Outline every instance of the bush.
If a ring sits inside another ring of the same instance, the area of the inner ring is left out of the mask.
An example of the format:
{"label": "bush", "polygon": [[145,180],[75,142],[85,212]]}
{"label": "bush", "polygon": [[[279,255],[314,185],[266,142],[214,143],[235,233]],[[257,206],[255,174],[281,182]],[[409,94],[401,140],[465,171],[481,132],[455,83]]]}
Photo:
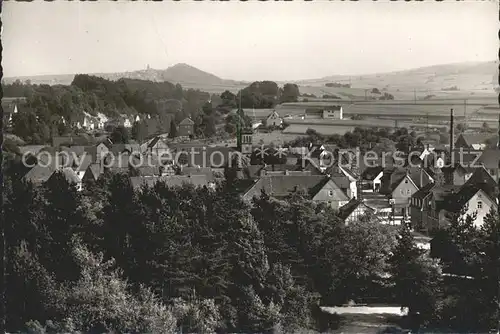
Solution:
{"label": "bush", "polygon": [[72,327],[82,331],[100,331],[171,333],[176,329],[177,321],[170,308],[160,303],[149,289],[140,286],[138,295],[130,294],[127,281],[120,278],[120,272],[114,268],[114,260],[104,262],[102,254],[93,255],[85,246],[77,243],[73,253],[81,269],[81,277],[74,285],[60,287],[65,292],[65,296],[59,303],[64,320],[61,325],[53,325],[57,328]]}
{"label": "bush", "polygon": [[215,303],[213,299],[200,300],[196,300],[193,302],[187,302],[179,298],[176,298],[173,303],[173,313],[178,320],[178,324],[182,328],[182,332],[211,333],[221,326],[222,317],[221,317],[218,306]]}

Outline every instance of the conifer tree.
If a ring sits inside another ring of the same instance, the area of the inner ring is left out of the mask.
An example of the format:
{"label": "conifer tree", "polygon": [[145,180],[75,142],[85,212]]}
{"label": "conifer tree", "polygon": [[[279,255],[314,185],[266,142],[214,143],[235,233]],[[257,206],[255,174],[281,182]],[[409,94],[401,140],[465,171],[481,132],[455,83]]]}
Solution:
{"label": "conifer tree", "polygon": [[389,261],[390,267],[391,278],[394,284],[394,293],[397,301],[403,307],[407,307],[409,316],[417,316],[418,322],[423,323],[432,321],[436,313],[437,305],[437,299],[440,289],[441,271],[436,262],[425,257],[424,251],[417,246],[409,228],[406,224],[402,224],[401,228],[399,232],[397,244],[394,248],[393,253]]}

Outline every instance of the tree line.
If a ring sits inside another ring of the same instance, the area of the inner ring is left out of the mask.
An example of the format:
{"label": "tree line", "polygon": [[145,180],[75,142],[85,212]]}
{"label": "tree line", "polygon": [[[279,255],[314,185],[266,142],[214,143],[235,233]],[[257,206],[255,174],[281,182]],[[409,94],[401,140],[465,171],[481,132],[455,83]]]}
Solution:
{"label": "tree line", "polygon": [[[298,85],[286,84],[281,88],[275,83],[270,81],[256,82],[241,90],[238,96],[229,91],[223,92],[220,96],[197,90],[184,88],[179,84],[133,79],[121,79],[114,81],[86,74],[77,74],[70,85],[35,85],[28,81],[24,83],[17,81],[11,84],[3,84],[4,94],[8,96],[26,97],[26,102],[18,106],[20,112],[13,117],[12,132],[28,143],[43,144],[50,142],[51,136],[69,134],[76,131],[72,125],[78,121],[82,124],[85,112],[93,116],[101,114],[109,118],[115,118],[121,115],[128,115],[133,118],[137,115],[142,115],[142,120],[135,125],[132,137],[137,141],[156,133],[166,133],[172,129],[172,122],[176,125],[189,116],[195,124],[195,135],[201,137],[212,137],[218,135],[217,125],[225,123],[224,116],[239,104],[240,94],[243,108],[273,108],[277,103],[297,101],[299,94]],[[146,115],[155,119],[147,123]],[[234,130],[229,125],[229,130]]]}

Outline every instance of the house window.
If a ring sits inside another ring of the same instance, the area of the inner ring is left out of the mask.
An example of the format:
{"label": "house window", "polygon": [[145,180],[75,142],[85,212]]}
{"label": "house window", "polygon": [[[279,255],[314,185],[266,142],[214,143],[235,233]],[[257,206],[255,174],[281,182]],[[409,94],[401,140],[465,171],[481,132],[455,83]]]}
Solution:
{"label": "house window", "polygon": [[411,195],[411,189],[407,189],[406,191],[406,195]]}
{"label": "house window", "polygon": [[333,195],[333,190],[329,190],[328,192],[328,196],[332,197]]}
{"label": "house window", "polygon": [[478,209],[482,209],[483,205],[482,201],[478,201],[477,203],[477,207]]}

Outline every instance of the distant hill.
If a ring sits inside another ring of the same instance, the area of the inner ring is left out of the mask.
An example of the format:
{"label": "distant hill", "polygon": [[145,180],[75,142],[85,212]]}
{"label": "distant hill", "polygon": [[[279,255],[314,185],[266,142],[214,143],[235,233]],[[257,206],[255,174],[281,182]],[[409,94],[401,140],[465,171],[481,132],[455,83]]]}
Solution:
{"label": "distant hill", "polygon": [[[148,80],[155,82],[160,82],[167,81],[173,83],[180,83],[183,87],[194,88],[198,88],[209,92],[212,90],[221,91],[232,88],[233,89],[247,86],[249,83],[223,79],[213,74],[206,72],[184,63],[180,63],[163,70],[154,69],[150,69],[127,72],[115,73],[89,73],[89,74],[112,80],[117,80],[121,78]],[[74,74],[69,74],[65,75],[48,75],[32,76],[4,78],[4,83],[11,83],[18,79],[22,81],[30,80],[34,84],[47,84],[51,85],[62,84],[70,84],[74,78]]]}
{"label": "distant hill", "polygon": [[[293,81],[299,85],[301,93],[313,93],[317,95],[340,93],[341,98],[350,98],[354,96],[364,96],[364,89],[376,87],[382,90],[389,91],[395,95],[405,95],[410,92],[412,97],[414,89],[422,92],[427,91],[440,91],[453,93],[455,86],[458,92],[475,91],[493,92],[494,87],[498,86],[497,82],[498,74],[498,63],[494,61],[489,62],[480,62],[445,64],[393,72],[352,76],[336,75],[316,79]],[[184,87],[199,89],[211,93],[220,93],[226,90],[235,92],[249,85],[249,82],[222,79],[216,75],[206,72],[187,64],[181,63],[165,69],[150,69],[118,73],[91,73],[94,75],[113,80],[125,78],[148,80],[156,82],[167,81],[180,84]],[[12,77],[3,79],[7,84],[18,79],[24,81],[29,79],[34,84],[69,84],[73,79],[74,75],[48,75],[25,77]],[[352,89],[325,87],[326,83],[350,83]],[[282,85],[288,81],[283,81],[278,83]]]}
{"label": "distant hill", "polygon": [[316,79],[297,81],[298,85],[323,86],[328,83],[351,83],[352,88],[369,88],[373,87],[384,88],[393,91],[397,89],[436,90],[446,90],[456,86],[458,90],[465,91],[491,90],[498,85],[498,62],[494,61],[487,62],[472,62],[437,65],[393,72],[352,76],[338,76],[334,75]]}

